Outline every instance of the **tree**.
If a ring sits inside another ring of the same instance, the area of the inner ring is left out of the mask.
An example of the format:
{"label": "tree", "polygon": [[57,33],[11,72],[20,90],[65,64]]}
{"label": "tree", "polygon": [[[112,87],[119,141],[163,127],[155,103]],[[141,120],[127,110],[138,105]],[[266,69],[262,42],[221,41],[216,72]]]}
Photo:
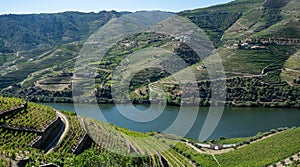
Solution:
{"label": "tree", "polygon": [[167,97],[167,101],[169,104],[172,103],[172,95],[169,95],[168,93]]}

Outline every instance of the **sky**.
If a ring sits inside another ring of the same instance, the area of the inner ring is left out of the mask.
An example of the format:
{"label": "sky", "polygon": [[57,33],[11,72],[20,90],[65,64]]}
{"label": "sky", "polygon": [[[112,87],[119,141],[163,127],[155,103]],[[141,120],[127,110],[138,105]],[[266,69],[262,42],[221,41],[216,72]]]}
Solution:
{"label": "sky", "polygon": [[217,4],[226,3],[232,0],[0,0],[0,14],[20,14],[43,13],[55,13],[67,11],[93,12],[98,12],[104,10],[128,11],[132,12],[136,11],[145,10],[159,10],[175,12],[209,6]]}

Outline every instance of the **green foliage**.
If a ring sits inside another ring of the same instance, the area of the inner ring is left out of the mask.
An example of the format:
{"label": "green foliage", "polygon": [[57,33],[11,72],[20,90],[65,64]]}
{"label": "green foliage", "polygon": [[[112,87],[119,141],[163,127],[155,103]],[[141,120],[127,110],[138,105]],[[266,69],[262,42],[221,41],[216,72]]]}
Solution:
{"label": "green foliage", "polygon": [[[64,141],[55,147],[54,152],[45,155],[43,151],[29,147],[29,144],[37,137],[38,133],[16,131],[0,128],[1,139],[0,144],[0,156],[10,159],[14,159],[18,157],[24,158],[28,157],[30,161],[27,165],[32,166],[36,166],[47,163],[54,163],[63,166],[139,166],[147,164],[154,166],[164,166],[160,159],[164,159],[169,165],[178,166],[193,166],[193,164],[204,166],[216,166],[218,165],[212,155],[202,154],[198,152],[193,148],[184,143],[184,139],[176,136],[157,133],[145,133],[135,132],[106,123],[87,118],[83,118],[88,125],[89,131],[97,142],[93,144],[90,148],[78,156],[71,154],[85,133],[77,117],[76,113],[62,112],[68,117],[70,124],[70,128]],[[259,133],[255,137],[228,139],[221,138],[213,143],[223,143],[242,145],[240,144],[252,142],[251,144],[240,147],[233,151],[215,156],[222,166],[262,166],[271,164],[277,162],[293,155],[300,151],[300,146],[296,142],[300,136],[300,128],[296,128],[285,130],[288,128],[280,128],[269,132]],[[37,116],[35,119],[37,123],[33,123],[37,128],[43,124],[42,122],[50,122],[47,120],[41,121],[41,115],[34,111],[39,111],[48,118],[47,110],[51,116],[53,112],[49,107],[28,103],[28,113],[34,112]],[[20,126],[26,124],[20,122],[28,122],[29,118],[25,116],[23,119],[18,121]],[[15,122],[15,119],[19,119],[19,116],[7,119],[8,123]],[[2,102],[12,101],[15,99],[0,98]],[[0,161],[0,163],[7,166],[11,161]],[[276,134],[259,141],[255,141],[271,134]],[[21,99],[16,99],[16,103],[9,102],[11,104],[20,104]],[[137,153],[146,157],[136,157]],[[118,149],[122,154],[116,154]],[[197,144],[197,141],[192,142]]]}
{"label": "green foliage", "polygon": [[218,166],[218,165],[214,159],[213,159],[212,155],[202,154],[199,153],[193,149],[189,147],[184,143],[177,143],[174,147],[173,149],[186,157],[191,160],[194,161],[201,166],[212,167]]}
{"label": "green foliage", "polygon": [[6,61],[6,56],[1,54],[0,55],[0,66],[2,66]]}
{"label": "green foliage", "polygon": [[2,155],[6,157],[11,159],[15,159],[17,155],[18,156],[22,158],[26,158],[26,157],[34,155],[38,155],[39,151],[36,149],[32,148],[28,146],[30,142],[34,140],[37,136],[37,134],[35,133],[25,132],[21,132],[9,130],[6,130],[2,128],[0,128],[0,135],[1,139],[0,144],[0,156]]}
{"label": "green foliage", "polygon": [[60,153],[73,153],[75,149],[79,143],[83,138],[85,134],[85,131],[82,126],[76,114],[77,113],[64,112],[67,116],[68,120],[70,124],[70,128],[67,134],[65,139],[56,147],[54,148],[55,152]]}
{"label": "green foliage", "polygon": [[99,151],[94,148],[87,150],[80,155],[76,157],[71,160],[70,164],[65,165],[67,166],[74,167],[127,167],[136,166],[139,164],[135,164],[134,157],[127,157],[107,152],[103,152],[99,153]]}
{"label": "green foliage", "polygon": [[[26,56],[27,54],[31,55],[28,59],[28,60],[24,62],[22,61],[16,61],[16,66],[18,68],[10,71],[3,70],[4,74],[0,77],[1,81],[0,84],[0,88],[4,88],[12,85],[16,85],[18,83],[27,79],[32,74],[41,70],[49,70],[49,68],[57,66],[63,64],[60,62],[67,62],[71,59],[75,58],[80,50],[82,46],[83,45],[75,45],[72,44],[68,45],[62,45],[59,47],[52,49],[52,48],[48,50],[42,50],[45,52],[39,53],[42,52],[38,49],[33,51],[23,53],[23,52],[18,55]],[[25,82],[28,86],[33,86],[33,85],[35,81],[31,81],[31,83],[30,84]],[[24,94],[19,92],[15,94]],[[30,54],[34,54],[34,56],[32,55]],[[44,76],[39,76],[42,77]]]}
{"label": "green foliage", "polygon": [[50,107],[40,105],[32,103],[28,103],[28,107],[27,107],[26,111],[23,111],[15,115],[11,118],[7,119],[5,119],[4,124],[8,125],[12,127],[22,128],[36,130],[42,130],[53,121],[56,117],[56,112]]}
{"label": "green foliage", "polygon": [[299,92],[300,86],[290,86],[286,84],[266,84],[265,81],[258,78],[253,78],[243,79],[237,78],[235,79],[228,80],[228,87],[227,100],[242,105],[246,102],[251,102],[253,106],[272,107],[299,107]]}
{"label": "green foliage", "polygon": [[279,22],[282,18],[281,14],[281,10],[277,8],[264,8],[263,11],[261,18],[263,21],[265,23],[254,31],[258,32],[262,30],[266,29],[271,26]]}
{"label": "green foliage", "polygon": [[23,102],[23,100],[18,98],[8,98],[0,96],[0,113],[4,112],[9,110],[20,106]]}
{"label": "green foliage", "polygon": [[263,5],[263,7],[270,8],[274,8],[272,9],[277,8],[281,8],[288,4],[289,1],[279,0],[266,0]]}
{"label": "green foliage", "polygon": [[220,11],[216,10],[217,11],[204,11],[187,13],[183,13],[182,15],[187,17],[194,23],[204,30],[213,42],[217,45],[219,44],[223,34],[225,30],[227,30],[241,15],[241,13],[231,12]]}
{"label": "green foliage", "polygon": [[39,47],[51,46],[60,44],[69,43],[75,41],[79,41],[85,39],[92,33],[100,27],[106,23],[113,17],[118,17],[122,14],[115,12],[107,12],[103,11],[98,13],[90,13],[68,12],[61,13],[55,14],[42,14],[36,15],[32,14],[26,15],[15,15],[11,14],[7,15],[0,15],[0,38],[4,40],[0,42],[0,52],[7,52],[23,50],[27,50]]}
{"label": "green foliage", "polygon": [[270,137],[258,142],[251,144],[239,149],[220,155],[215,155],[218,160],[222,166],[263,166],[277,162],[285,158],[293,155],[300,151],[300,145],[295,143],[300,136],[300,128],[296,128],[298,129],[293,129],[285,131],[274,136]]}
{"label": "green foliage", "polygon": [[[2,69],[0,79],[1,95],[16,97],[28,96],[28,100],[34,101],[61,102],[72,102],[71,84],[74,64],[82,45],[63,45],[54,49],[49,47],[46,51],[44,46],[60,45],[63,43],[83,40],[96,29],[104,24],[111,18],[122,14],[115,12],[85,13],[73,12],[66,12],[57,14],[25,15],[4,15],[0,17],[3,21],[0,25],[4,41],[0,41],[0,46],[6,47],[7,43],[15,51],[17,47],[24,48],[36,48],[39,43],[39,49],[11,54],[0,55],[0,64],[6,62]],[[239,0],[225,4],[178,13],[182,16],[187,17],[205,31],[215,44],[220,48],[218,52],[222,60],[227,76],[248,76],[269,73],[262,77],[261,82],[285,86],[279,77],[279,70],[283,68],[283,64],[294,52],[296,46],[281,46],[273,44],[266,44],[264,49],[251,49],[247,48],[237,49],[229,47],[231,44],[251,38],[258,39],[262,37],[267,39],[271,37],[282,38],[289,38],[298,37],[299,25],[297,21],[297,5],[293,2],[287,4],[283,1],[275,5],[271,1],[256,0],[252,1],[246,0]],[[200,68],[203,64],[193,50],[182,43],[176,48],[177,40],[164,34],[152,33],[137,33],[125,37],[110,48],[101,62],[94,60],[88,65],[97,71],[95,83],[92,87],[97,89],[97,101],[92,100],[88,102],[112,103],[111,86],[116,82],[112,80],[112,74],[120,63],[130,54],[142,49],[154,47],[160,47],[174,52],[178,55],[188,64],[198,80],[205,80],[209,78],[205,68]],[[136,103],[143,103],[148,102],[149,95],[148,84],[170,76],[167,72],[152,68],[148,68],[137,73],[130,82],[131,96]],[[241,87],[230,85],[236,88],[229,99],[242,102],[242,105],[254,105],[259,102],[258,97],[254,95],[245,97],[252,89],[242,90],[238,95],[237,90]],[[169,104],[180,104],[181,100],[177,90],[177,86],[162,86],[157,87],[169,87],[167,92]],[[205,90],[201,90],[201,105],[205,106],[209,105],[209,89],[205,88]],[[284,99],[273,104],[266,104],[266,106],[293,106],[291,105],[281,104]],[[298,83],[297,77],[282,80],[294,84]],[[19,42],[13,42],[16,46],[12,45],[8,39]],[[82,81],[82,86],[86,85],[86,81]],[[67,85],[60,87],[60,83]],[[270,99],[270,95],[261,95],[266,96]],[[70,74],[66,77],[62,74]],[[35,24],[26,24],[30,22]],[[8,89],[2,89],[12,86]],[[194,101],[199,99],[190,99]],[[32,29],[36,31],[28,31]],[[11,33],[13,31],[19,33]]]}
{"label": "green foliage", "polygon": [[219,139],[214,143],[217,144],[234,144],[243,142],[248,140],[250,138],[246,137],[243,137],[245,138],[236,138],[222,139],[223,140]]}

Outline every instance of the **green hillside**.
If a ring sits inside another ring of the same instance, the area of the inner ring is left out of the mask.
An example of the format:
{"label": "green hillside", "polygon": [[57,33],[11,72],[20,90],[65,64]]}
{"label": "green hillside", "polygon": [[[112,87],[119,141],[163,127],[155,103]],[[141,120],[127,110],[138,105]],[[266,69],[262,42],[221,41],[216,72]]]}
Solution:
{"label": "green hillside", "polygon": [[197,25],[204,30],[213,42],[218,46],[220,46],[222,42],[221,41],[222,37],[224,34],[226,30],[227,30],[240,19],[250,12],[251,10],[259,8],[262,5],[263,1],[261,0],[250,1],[245,0],[241,0],[237,1],[234,1],[226,4],[214,6],[202,9],[198,9],[187,12],[184,12],[180,14],[188,18]]}
{"label": "green hillside", "polygon": [[[228,90],[227,99],[227,106],[264,106],[299,107],[300,102],[298,93],[299,87],[298,53],[300,49],[299,14],[300,5],[297,0],[287,0],[267,1],[257,0],[253,1],[247,0],[239,0],[228,3],[205,8],[182,12],[178,14],[189,19],[203,30],[214,44],[224,66]],[[2,95],[13,97],[25,97],[30,101],[51,102],[72,102],[72,96],[73,68],[84,41],[95,29],[104,24],[113,17],[119,17],[122,13],[111,12],[89,13],[66,12],[57,14],[27,15],[6,15],[0,16],[8,22],[21,25],[30,18],[42,18],[46,17],[53,18],[61,18],[67,26],[51,30],[50,36],[55,36],[54,43],[48,43],[50,47],[39,47],[35,45],[31,45],[34,49],[10,53],[0,53],[0,87]],[[123,61],[130,55],[140,51],[155,48],[159,48],[175,54],[182,58],[192,71],[203,88],[200,99],[201,105],[205,106],[209,105],[210,95],[210,83],[205,63],[212,64],[211,58],[200,60],[194,51],[185,43],[164,34],[141,32],[127,36],[114,43],[101,61],[87,59],[89,67],[97,71],[95,75],[95,85],[91,86],[96,89],[97,103],[112,103],[111,86],[116,83],[112,77],[118,66]],[[130,95],[135,103],[149,102],[150,94],[149,85],[166,90],[169,99],[168,103],[179,105],[181,101],[178,84],[168,72],[157,68],[146,68],[136,74],[130,82]],[[148,64],[133,63],[129,71]],[[175,73],[182,76],[190,69],[181,69]],[[36,19],[40,25],[47,24],[49,20]],[[69,35],[73,37],[69,41],[57,40]],[[35,29],[29,25],[28,29],[40,32],[41,25]],[[278,96],[272,93],[273,90],[280,90]],[[82,80],[80,85],[87,85],[86,81]],[[59,35],[54,35],[59,31],[65,31]],[[259,88],[265,92],[258,91],[253,88]],[[9,32],[3,32],[3,35],[9,35]],[[15,38],[6,36],[6,40]],[[147,60],[154,63],[159,60]],[[23,35],[13,34],[19,38]],[[244,82],[246,86],[238,85]],[[90,95],[82,93],[85,97]]]}
{"label": "green hillside", "polygon": [[11,14],[7,15],[0,15],[0,52],[4,53],[20,51],[24,50],[28,50],[40,47],[55,46],[57,45],[86,39],[89,35],[109,21],[112,17],[118,17],[122,14],[115,12],[109,12],[104,11],[97,13],[89,13],[71,12],[67,12],[55,14],[40,14],[18,15]]}
{"label": "green hillside", "polygon": [[[274,164],[299,164],[299,160],[290,157],[299,157],[300,147],[297,141],[300,136],[300,128],[294,128],[291,129],[283,128],[274,129],[269,132],[259,133],[253,137],[227,139],[221,138],[216,141],[211,141],[211,144],[237,144],[234,148],[219,150],[211,150],[197,145],[202,142],[177,136],[154,132],[142,133],[129,130],[108,123],[100,122],[90,118],[80,117],[73,113],[61,111],[54,111],[52,108],[30,103],[17,113],[3,117],[4,113],[17,108],[24,104],[24,100],[13,98],[6,98],[0,97],[0,117],[1,121],[0,126],[1,137],[0,146],[0,166],[10,166],[16,163],[25,162],[26,166],[36,166],[53,163],[62,166],[93,166],[101,164],[101,166],[162,166],[166,167],[171,166],[236,166],[264,166]],[[51,135],[47,135],[48,131],[40,131],[40,127],[44,127],[47,124],[50,128],[56,124],[52,121],[56,117],[64,119],[59,125],[65,133],[54,133]],[[56,134],[60,139],[53,147],[49,150],[45,150],[55,139]],[[36,147],[39,140],[43,141],[41,147]],[[80,121],[84,121],[85,125],[84,129]],[[85,146],[78,150],[79,146],[83,144]],[[41,140],[46,136],[46,140]]]}
{"label": "green hillside", "polygon": [[[0,167],[12,166],[23,162],[28,166],[36,166],[53,163],[62,166],[123,166],[186,166],[190,167],[199,166],[300,166],[299,128],[279,128],[250,137],[226,139],[222,138],[215,141],[198,141],[182,137],[155,132],[140,133],[65,111],[59,111],[33,102],[74,102],[72,88],[75,82],[80,86],[75,88],[77,94],[82,95],[87,103],[113,103],[112,89],[119,90],[118,81],[130,72],[140,69],[129,82],[129,97],[123,96],[124,91],[116,91],[120,102],[126,102],[130,96],[134,103],[150,103],[150,99],[156,97],[165,97],[168,105],[192,105],[199,101],[200,106],[209,106],[223,104],[230,107],[273,107],[300,108],[300,0],[237,0],[229,3],[182,12],[177,14],[188,19],[204,31],[216,48],[215,52],[201,60],[193,49],[184,40],[162,33],[145,31],[131,34],[113,42],[101,61],[97,57],[92,59],[87,55],[80,53],[88,37],[105,24],[130,12],[103,11],[98,13],[67,12],[54,14],[0,15],[0,163]],[[88,68],[97,72],[84,74],[94,78],[95,84],[89,85],[87,79],[79,75],[74,75],[74,67],[79,55],[81,60],[86,63],[78,68],[83,70]],[[216,75],[209,77],[209,67],[217,64],[215,55],[220,57],[224,71],[215,71]],[[226,90],[220,92],[217,97],[225,97],[226,101],[219,100],[212,104],[212,90],[220,90],[222,81],[226,81]],[[180,90],[181,83],[176,81],[176,77],[190,78],[192,71],[195,75],[197,88],[192,87],[194,82],[187,78],[185,90]],[[200,144],[208,144],[212,146],[220,146],[224,144],[236,144],[232,149],[214,150],[201,147]],[[183,99],[183,92],[193,94],[197,90],[200,96]],[[171,54],[177,55],[186,66],[180,65],[180,61],[168,59]],[[150,66],[159,64],[169,69],[174,69],[172,74],[166,70]],[[90,97],[90,92],[83,92],[86,87],[95,91],[96,99]],[[87,43],[98,53],[99,43]],[[161,17],[148,21],[143,19],[142,24],[148,25]],[[224,79],[216,77],[220,74],[225,75]],[[75,99],[75,102],[83,102],[83,99]]]}

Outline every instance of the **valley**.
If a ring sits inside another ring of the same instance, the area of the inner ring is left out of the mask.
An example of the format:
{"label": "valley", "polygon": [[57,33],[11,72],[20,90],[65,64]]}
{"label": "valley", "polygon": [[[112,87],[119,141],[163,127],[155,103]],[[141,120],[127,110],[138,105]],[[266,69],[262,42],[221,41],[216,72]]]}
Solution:
{"label": "valley", "polygon": [[[297,65],[299,48],[299,40],[297,31],[287,31],[281,28],[283,24],[292,25],[296,30],[299,25],[297,20],[298,16],[297,10],[298,2],[292,1],[281,8],[260,7],[263,3],[259,0],[252,3],[236,1],[223,5],[179,13],[181,16],[189,18],[193,23],[202,28],[215,45],[224,67],[227,85],[226,106],[232,106],[299,107],[299,90]],[[73,102],[72,95],[72,82],[77,80],[73,75],[74,66],[78,55],[84,44],[81,40],[52,48],[37,49],[1,55],[2,59],[1,94],[5,96],[25,98],[37,102]],[[210,84],[216,82],[213,77],[208,74],[204,64],[213,64],[210,59],[199,60],[191,48],[182,43],[162,34],[139,33],[118,41],[106,54],[102,60],[89,60],[89,66],[96,70],[95,79],[96,95],[97,101],[89,101],[93,103],[114,103],[111,94],[111,87],[114,82],[112,77],[116,67],[123,59],[132,53],[146,48],[157,47],[168,50],[179,55],[189,66],[196,78],[198,86],[204,89],[200,100],[200,106],[208,106],[210,97]],[[166,92],[169,99],[168,104],[180,105],[181,95],[175,92],[180,92],[177,82],[165,70],[148,68],[139,72],[132,80],[130,85],[130,98],[136,103],[149,103],[149,84]],[[255,82],[262,92],[258,94],[253,94],[253,85],[249,84]],[[267,93],[263,90],[281,90],[274,95]],[[186,69],[182,69],[172,76],[186,73]],[[232,93],[239,90],[249,95]],[[280,20],[271,20],[278,15],[280,15]],[[201,18],[212,18],[202,23]],[[283,33],[287,32],[292,33],[293,37]],[[264,12],[272,12],[277,14],[269,13],[265,17]],[[250,16],[262,17],[257,22],[255,17]],[[238,30],[238,25],[246,27]],[[284,94],[283,90],[289,91],[288,95]],[[244,83],[250,83],[245,86],[240,86]],[[240,6],[238,11],[234,6]],[[247,25],[253,21],[253,25]],[[143,78],[149,78],[146,82]],[[284,103],[289,99],[290,103]],[[225,24],[220,27],[220,23]],[[215,29],[217,27],[222,29]]]}
{"label": "valley", "polygon": [[[0,167],[51,166],[81,167],[106,166],[187,166],[191,167],[206,166],[243,166],[289,166],[296,167],[300,165],[299,123],[300,107],[300,0],[236,0],[228,3],[174,13],[158,11],[146,11],[128,12],[106,11],[84,13],[80,12],[67,12],[43,14],[4,14],[0,16]],[[206,125],[215,130],[206,131]]]}
{"label": "valley", "polygon": [[[257,166],[266,165],[296,164],[299,160],[299,144],[296,142],[300,135],[299,128],[282,128],[274,129],[269,132],[259,133],[254,137],[225,139],[210,140],[208,144],[213,145],[232,144],[235,146],[229,150],[215,150],[215,151],[202,147],[199,141],[168,134],[153,132],[142,133],[133,131],[85,117],[79,117],[74,113],[56,111],[49,107],[28,103],[28,107],[24,107],[20,114],[30,115],[40,113],[34,117],[36,121],[32,121],[27,117],[22,117],[22,123],[18,124],[13,123],[19,119],[18,114],[1,117],[1,133],[2,143],[0,155],[1,157],[1,165],[8,166],[13,164],[34,166],[52,163],[59,165],[70,166],[79,165],[85,161],[80,161],[80,158],[91,159],[93,163],[116,164],[112,161],[117,157],[119,166],[145,165],[158,166],[234,166],[238,165],[242,166],[257,165]],[[53,121],[49,125],[48,120],[55,118],[59,118],[64,120],[59,124],[65,124],[63,134],[51,130],[51,133],[57,133],[61,136],[59,141],[55,144],[51,150],[43,151],[47,148],[47,144],[51,145],[53,140],[52,135],[47,134],[47,131],[39,131],[40,127],[44,126],[47,124],[51,127],[56,126]],[[19,99],[1,98],[1,104],[8,104],[7,107],[14,108],[22,101]],[[80,120],[85,123],[86,128],[83,128],[80,124]],[[127,158],[122,156],[130,154],[135,155]],[[106,156],[107,160],[101,160],[101,156]],[[277,146],[277,147],[264,148],[270,145]],[[202,141],[204,146],[209,141]],[[96,152],[102,152],[98,156]],[[257,162],[257,158],[262,159]],[[42,114],[47,116],[38,116]],[[0,111],[4,111],[3,107]]]}

